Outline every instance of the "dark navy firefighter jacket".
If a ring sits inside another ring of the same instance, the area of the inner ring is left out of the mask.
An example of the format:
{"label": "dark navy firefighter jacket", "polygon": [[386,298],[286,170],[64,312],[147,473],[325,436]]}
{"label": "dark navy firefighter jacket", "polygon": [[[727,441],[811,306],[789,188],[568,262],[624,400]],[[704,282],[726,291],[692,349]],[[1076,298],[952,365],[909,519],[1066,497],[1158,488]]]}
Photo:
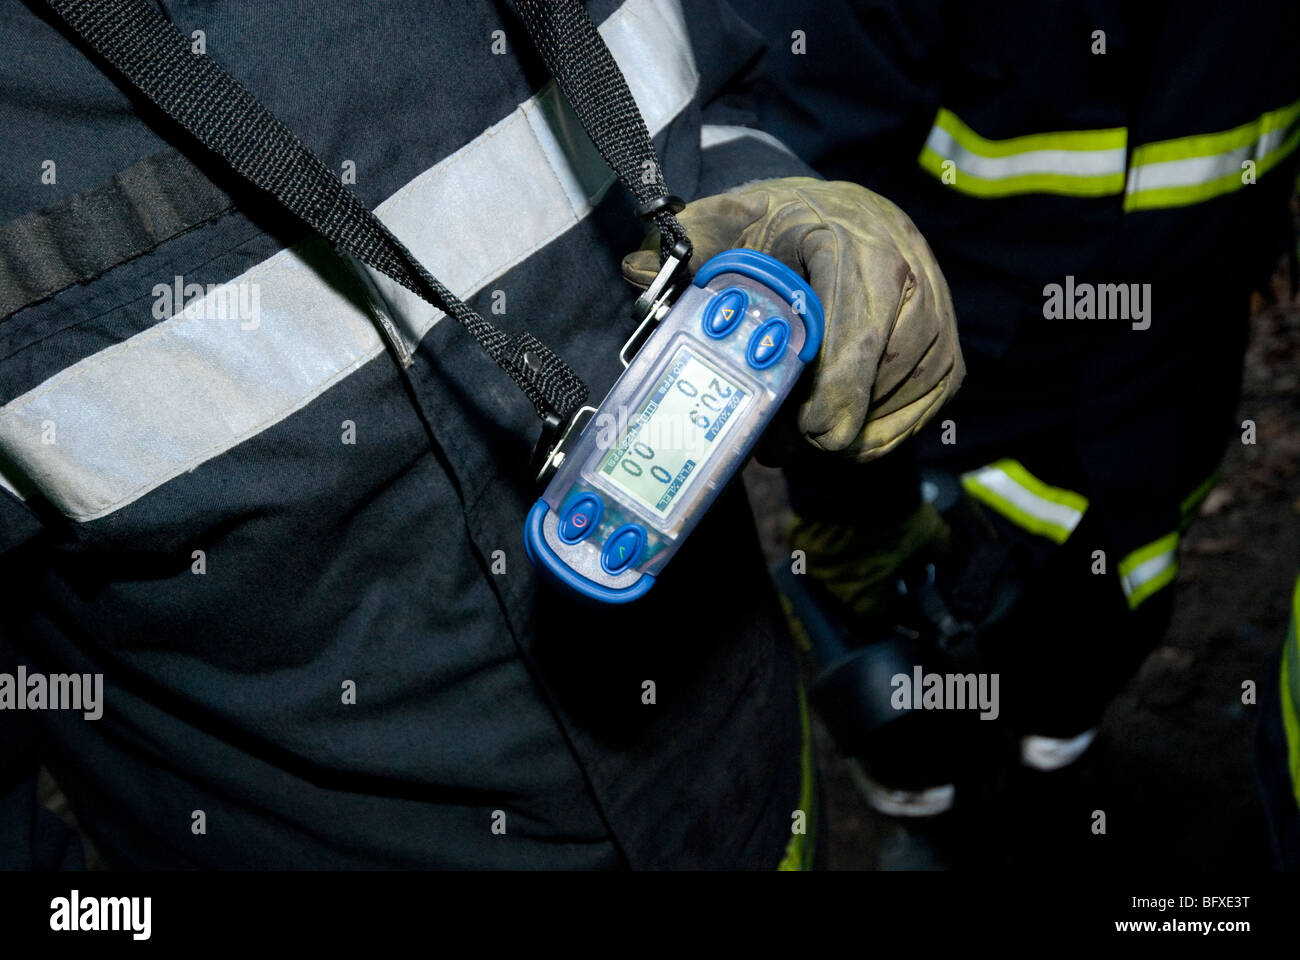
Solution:
{"label": "dark navy firefighter jacket", "polygon": [[[538,494],[526,468],[539,425],[529,401],[459,326],[416,298],[381,290],[416,359],[406,374],[383,347],[360,276],[265,196],[254,193],[82,50],[37,2],[0,11],[0,203],[9,276],[67,273],[73,281],[0,319],[0,539],[6,584],[0,671],[104,674],[102,718],[67,710],[0,711],[5,865],[61,862],[30,810],[35,764],[48,765],[104,859],[118,867],[776,868],[786,851],[800,794],[800,721],[793,651],[766,579],[748,505],[738,485],[722,498],[651,593],[631,608],[583,607],[541,585],[523,550],[523,519]],[[633,297],[618,264],[644,237],[625,195],[564,106],[506,2],[284,2],[249,5],[162,0],[164,11],[348,181],[430,271],[483,314],[510,328],[526,327],[578,369],[598,401],[615,378]],[[626,75],[663,158],[670,190],[691,198],[751,180],[809,172],[774,140],[752,131],[740,80],[761,52],[761,39],[721,0],[592,0],[590,11]],[[115,243],[130,256],[77,275]]]}

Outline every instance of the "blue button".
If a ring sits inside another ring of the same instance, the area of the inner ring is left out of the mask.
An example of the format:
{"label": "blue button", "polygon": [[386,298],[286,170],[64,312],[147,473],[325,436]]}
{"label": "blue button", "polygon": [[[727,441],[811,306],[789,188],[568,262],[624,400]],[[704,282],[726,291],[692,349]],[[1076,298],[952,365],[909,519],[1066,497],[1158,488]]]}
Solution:
{"label": "blue button", "polygon": [[779,317],[772,317],[760,326],[751,337],[747,351],[747,361],[752,367],[760,369],[770,366],[780,358],[789,340],[790,328],[786,320]]}
{"label": "blue button", "polygon": [[594,530],[600,518],[603,508],[603,504],[600,498],[594,494],[584,494],[575,500],[564,515],[559,527],[559,537],[564,543],[574,544],[582,541]]}
{"label": "blue button", "polygon": [[725,290],[713,299],[706,308],[703,319],[703,330],[709,336],[716,339],[724,338],[733,331],[740,322],[748,305],[748,296],[745,291],[736,286]]}
{"label": "blue button", "polygon": [[644,547],[646,536],[644,528],[637,524],[627,524],[615,531],[604,544],[601,560],[603,570],[610,575],[617,575],[625,571],[637,561]]}

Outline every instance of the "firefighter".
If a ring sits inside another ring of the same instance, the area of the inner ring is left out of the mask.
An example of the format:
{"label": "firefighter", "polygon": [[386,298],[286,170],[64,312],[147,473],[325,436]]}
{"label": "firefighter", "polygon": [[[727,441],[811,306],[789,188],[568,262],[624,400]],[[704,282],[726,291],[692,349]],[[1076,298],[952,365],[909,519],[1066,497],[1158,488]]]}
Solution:
{"label": "firefighter", "polygon": [[[187,135],[64,24],[84,3],[5,5],[0,110],[0,270],[4,337],[0,349],[0,542],[7,588],[0,671],[103,675],[103,714],[2,712],[4,865],[74,864],[71,848],[32,813],[36,763],[48,764],[103,858],[114,867],[774,868],[807,866],[815,799],[793,653],[740,488],[722,497],[653,592],[634,607],[588,608],[542,585],[524,555],[523,521],[538,493],[527,465],[537,432],[533,406],[461,327],[341,256]],[[598,399],[615,379],[631,296],[619,263],[646,235],[509,8],[502,4],[283,2],[234,7],[113,0],[90,12],[144,17],[159,48],[218,63],[275,115],[452,291],[507,329],[526,329],[573,365]],[[827,342],[800,407],[802,437],[850,458],[917,428],[956,388],[962,372],[948,290],[929,250],[899,210],[855,183],[825,184],[755,124],[737,94],[761,46],[754,31],[713,0],[593,0],[588,10],[631,89],[675,191],[703,199],[756,180],[744,202],[757,211],[752,242],[805,271],[827,310]],[[886,420],[871,385],[887,355],[889,390],[903,388],[915,413]]]}
{"label": "firefighter", "polygon": [[[1300,138],[1300,76],[1292,46],[1300,15],[1293,5],[1259,0],[1227,11],[1215,3],[862,1],[797,6],[738,0],[737,7],[770,41],[759,98],[760,122],[826,176],[857,181],[896,200],[928,238],[950,283],[969,372],[961,396],[909,445],[878,465],[790,470],[796,547],[807,554],[806,594],[835,624],[849,624],[862,660],[905,664],[925,655],[970,670],[971,631],[978,633],[979,670],[999,672],[1008,749],[988,748],[1014,762],[1008,796],[1080,793],[1056,786],[1079,774],[1107,703],[1159,638],[1170,616],[1180,536],[1210,487],[1224,446],[1249,426],[1234,423],[1251,289],[1264,282],[1293,239],[1289,209]],[[859,782],[873,807],[940,834],[958,815],[970,757],[987,758],[979,725],[928,717],[903,729],[874,707],[842,705],[846,687],[829,683],[841,743],[862,760]],[[1058,824],[1073,837],[1089,831],[1091,807],[1083,803]],[[1025,830],[1026,798],[1004,826]],[[920,654],[907,645],[919,630],[930,638]]]}

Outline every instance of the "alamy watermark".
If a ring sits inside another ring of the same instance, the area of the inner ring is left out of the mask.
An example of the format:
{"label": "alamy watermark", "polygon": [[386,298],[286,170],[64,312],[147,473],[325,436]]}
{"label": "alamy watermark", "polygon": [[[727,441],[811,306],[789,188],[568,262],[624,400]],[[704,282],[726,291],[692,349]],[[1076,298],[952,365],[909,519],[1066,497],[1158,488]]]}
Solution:
{"label": "alamy watermark", "polygon": [[1044,302],[1043,315],[1044,319],[1089,320],[1129,320],[1133,330],[1146,330],[1150,327],[1151,301],[1151,284],[1095,284],[1087,282],[1076,283],[1073,275],[1067,275],[1064,284],[1047,284],[1043,289]]}
{"label": "alamy watermark", "polygon": [[1000,715],[999,694],[1000,675],[996,673],[977,673],[956,674],[924,673],[920,665],[913,667],[913,674],[897,673],[891,677],[891,706],[897,710],[979,710],[981,720],[994,720]]}
{"label": "alamy watermark", "polygon": [[103,674],[56,674],[28,673],[25,666],[19,664],[15,674],[0,673],[0,710],[63,710],[82,711],[86,720],[98,720],[103,714]]}
{"label": "alamy watermark", "polygon": [[260,284],[245,281],[203,285],[198,283],[185,283],[183,276],[175,275],[171,284],[159,283],[152,288],[154,299],[152,314],[155,319],[162,320],[181,313],[190,318],[212,320],[239,320],[241,329],[254,330],[260,326]]}
{"label": "alamy watermark", "polygon": [[56,897],[51,900],[50,930],[58,932],[104,931],[130,932],[134,940],[148,940],[151,935],[151,896],[105,897],[81,896],[79,890],[73,889],[68,897]]}

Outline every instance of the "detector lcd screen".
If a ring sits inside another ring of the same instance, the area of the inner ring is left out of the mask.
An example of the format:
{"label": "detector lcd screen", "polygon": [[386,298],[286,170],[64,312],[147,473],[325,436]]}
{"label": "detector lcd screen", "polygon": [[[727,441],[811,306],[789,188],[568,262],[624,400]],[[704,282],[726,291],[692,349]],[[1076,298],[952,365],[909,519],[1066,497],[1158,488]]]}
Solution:
{"label": "detector lcd screen", "polygon": [[608,452],[598,468],[602,475],[636,502],[664,517],[721,445],[721,441],[750,399],[740,386],[684,346],[678,350],[649,396],[643,403],[617,445]]}

